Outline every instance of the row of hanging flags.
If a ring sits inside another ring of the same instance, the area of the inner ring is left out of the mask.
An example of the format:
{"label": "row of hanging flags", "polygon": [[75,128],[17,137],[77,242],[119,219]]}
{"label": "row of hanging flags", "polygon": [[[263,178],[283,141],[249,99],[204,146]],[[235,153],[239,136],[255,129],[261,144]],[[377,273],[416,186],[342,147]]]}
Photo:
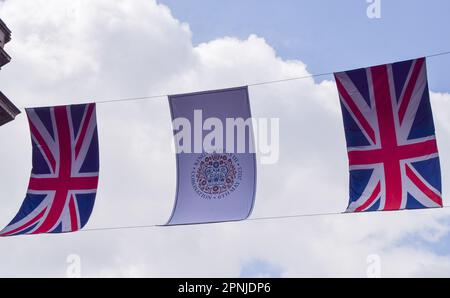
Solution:
{"label": "row of hanging flags", "polygon": [[[407,61],[335,73],[335,79],[340,99],[347,145],[350,174],[349,201],[348,212],[382,211],[442,207],[440,165],[428,89],[425,57]],[[93,210],[99,178],[99,149],[95,103],[88,104],[26,109],[30,128],[33,151],[33,166],[25,200],[13,220],[0,232],[0,236],[29,234],[73,232],[81,229],[86,225]],[[253,132],[246,135],[249,150],[243,153],[224,153],[204,151],[197,153],[180,152],[176,154],[177,174],[177,188],[174,208],[167,225],[195,224],[243,220],[250,216],[254,204],[256,187],[256,157],[253,149]],[[169,96],[169,102],[172,119],[183,117],[194,123],[194,110],[201,110],[205,117],[215,117],[225,122],[226,118],[251,119],[251,113],[247,87]]]}

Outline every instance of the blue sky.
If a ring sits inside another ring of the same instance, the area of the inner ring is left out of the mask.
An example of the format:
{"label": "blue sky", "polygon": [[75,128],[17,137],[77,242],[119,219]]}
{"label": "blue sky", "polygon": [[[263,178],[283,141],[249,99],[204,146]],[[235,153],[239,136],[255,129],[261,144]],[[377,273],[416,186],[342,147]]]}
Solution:
{"label": "blue sky", "polygon": [[[450,1],[439,0],[423,1],[399,0],[393,1],[381,0],[381,19],[371,19],[367,17],[368,3],[364,0],[347,0],[343,1],[325,0],[312,1],[300,0],[232,0],[222,1],[200,0],[160,0],[159,2],[168,6],[176,18],[189,24],[193,33],[194,45],[225,36],[232,36],[244,39],[251,34],[255,34],[266,39],[282,59],[298,59],[307,64],[309,72],[316,74],[344,70],[408,59],[443,52],[450,51],[450,42],[449,36],[450,20],[447,15],[450,10]],[[430,89],[435,92],[450,92],[450,54],[428,59],[428,71]],[[446,235],[436,242],[429,242],[415,234],[406,237],[399,245],[409,245],[431,251],[439,255],[448,255],[450,248],[450,236]],[[259,275],[280,276],[280,269],[264,260],[254,260],[249,262],[242,268],[241,277]]]}
{"label": "blue sky", "polygon": [[[450,10],[450,2],[445,0],[418,1],[404,0],[389,1],[381,0],[381,19],[368,19],[366,12],[369,4],[364,0],[347,0],[343,1],[327,0],[308,1],[304,0],[232,0],[222,1],[200,0],[159,0],[169,7],[176,18],[189,24],[193,33],[193,40],[195,44],[226,36],[233,36],[244,38],[253,33],[265,38],[276,50],[278,55],[285,59],[299,59],[306,63],[311,73],[321,73],[349,69],[411,58],[450,50],[450,40],[448,36],[450,25],[448,14]],[[429,59],[429,81],[431,90],[438,92],[450,92],[448,81],[450,75],[450,55]]]}
{"label": "blue sky", "polygon": [[[173,16],[152,0],[114,1],[54,0],[9,0],[0,5],[0,15],[13,31],[13,38],[6,48],[14,59],[0,73],[1,90],[20,106],[55,105],[84,102],[88,99],[99,100],[214,89],[237,84],[306,74],[301,63],[290,63],[285,59],[297,59],[307,64],[309,73],[331,72],[389,62],[450,50],[448,38],[448,1],[382,0],[381,20],[366,17],[367,0],[254,1],[250,0],[157,0],[169,7]],[[383,277],[428,276],[447,276],[450,272],[450,209],[380,213],[194,226],[165,229],[120,230],[34,237],[11,237],[0,248],[0,276],[64,276],[69,268],[68,255],[78,255],[82,262],[82,276],[218,277],[284,276],[365,277],[374,254],[380,255]],[[253,217],[344,211],[348,200],[348,169],[344,133],[336,86],[331,82],[316,84],[310,79],[251,88],[252,111],[256,117],[276,117],[281,119],[281,157],[278,165],[258,167],[258,191]],[[165,223],[172,210],[176,187],[176,166],[173,152],[169,149],[173,138],[167,98],[155,100],[98,105],[99,136],[101,140],[101,183],[89,227],[94,228]],[[16,121],[0,128],[0,139],[11,140],[0,145],[1,164],[5,171],[0,171],[1,192],[0,227],[5,226],[20,206],[28,183],[31,164],[30,136],[26,117],[22,114]],[[450,161],[450,116],[450,55],[429,60],[429,79],[432,91],[448,92],[444,94],[431,94],[443,168],[444,196],[448,206]],[[205,42],[201,47],[192,47],[190,33],[178,20],[190,25],[194,45]],[[247,38],[252,33],[266,39],[267,43],[259,38]],[[281,59],[273,56],[272,46]]]}
{"label": "blue sky", "polygon": [[277,278],[282,276],[282,269],[277,266],[266,261],[265,260],[255,259],[244,264],[240,273],[240,277],[245,278],[258,277]]}

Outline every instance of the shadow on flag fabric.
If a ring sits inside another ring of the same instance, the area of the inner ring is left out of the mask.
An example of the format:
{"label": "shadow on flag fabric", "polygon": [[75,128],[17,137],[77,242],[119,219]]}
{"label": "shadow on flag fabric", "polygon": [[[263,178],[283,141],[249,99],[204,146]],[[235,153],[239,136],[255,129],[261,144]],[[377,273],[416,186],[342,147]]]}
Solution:
{"label": "shadow on flag fabric", "polygon": [[32,161],[33,165],[27,193],[23,203],[14,219],[0,232],[0,236],[9,236],[25,234],[60,233],[77,231],[85,226],[93,209],[98,184],[99,166],[99,153],[95,103],[78,105],[38,108],[31,108],[26,110],[30,127],[33,152]]}
{"label": "shadow on flag fabric", "polygon": [[345,130],[350,170],[350,200],[347,212],[377,211],[442,207],[440,164],[428,88],[425,57],[413,60],[336,73],[335,77],[341,104]]}
{"label": "shadow on flag fabric", "polygon": [[175,225],[209,223],[244,220],[250,216],[254,202],[256,187],[256,159],[254,151],[253,130],[247,86],[238,88],[179,95],[169,96],[169,102],[174,129],[177,169],[177,187],[175,204],[171,217],[166,225]]}

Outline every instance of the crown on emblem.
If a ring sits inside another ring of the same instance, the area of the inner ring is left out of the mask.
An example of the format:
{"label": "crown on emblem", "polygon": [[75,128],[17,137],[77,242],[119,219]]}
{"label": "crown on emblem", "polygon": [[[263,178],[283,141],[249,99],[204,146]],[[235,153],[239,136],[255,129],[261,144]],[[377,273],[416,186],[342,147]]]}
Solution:
{"label": "crown on emblem", "polygon": [[215,153],[201,157],[198,166],[194,170],[196,174],[195,184],[198,189],[204,193],[217,195],[229,191],[234,185],[236,178],[236,167],[231,157],[227,154],[222,154]]}
{"label": "crown on emblem", "polygon": [[208,163],[205,169],[205,175],[208,186],[212,187],[213,186],[221,186],[225,184],[227,175],[229,171],[229,170],[222,160],[216,160],[209,163]]}

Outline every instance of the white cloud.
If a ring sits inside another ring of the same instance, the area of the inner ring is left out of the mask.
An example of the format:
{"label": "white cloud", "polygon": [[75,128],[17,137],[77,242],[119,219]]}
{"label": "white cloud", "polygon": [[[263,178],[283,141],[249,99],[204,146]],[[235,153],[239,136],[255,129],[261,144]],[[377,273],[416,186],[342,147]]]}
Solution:
{"label": "white cloud", "polygon": [[[2,17],[13,30],[13,40],[7,47],[14,60],[0,72],[0,88],[19,105],[33,106],[171,93],[226,87],[262,81],[308,75],[306,65],[300,61],[284,61],[264,39],[253,35],[243,41],[229,36],[193,47],[189,26],[178,22],[166,7],[149,0],[124,1],[90,0],[23,0],[5,2],[1,8]],[[280,267],[284,276],[365,276],[367,255],[378,253],[382,261],[382,274],[389,276],[439,275],[449,271],[450,259],[422,249],[397,244],[411,233],[430,240],[430,235],[444,235],[449,229],[439,221],[449,212],[429,210],[397,213],[352,215],[201,226],[96,232],[0,239],[0,276],[64,276],[66,269],[66,256],[74,253],[81,256],[83,275],[95,276],[239,276],[242,266],[253,260],[263,260]],[[312,78],[296,81],[250,88],[253,116],[280,117],[281,132],[280,161],[277,165],[259,167],[257,198],[254,217],[344,210],[347,202],[347,167],[344,137],[335,86],[331,80],[316,84]],[[101,154],[101,181],[96,205],[88,227],[96,227],[164,223],[170,214],[175,194],[175,161],[171,150],[171,128],[167,100],[161,98],[146,101],[105,104],[98,107]],[[1,191],[0,225],[6,224],[16,212],[26,189],[31,153],[26,117],[22,117],[0,129]],[[432,98],[441,152],[448,152],[450,143],[445,137],[450,127],[450,94],[433,94]],[[449,169],[450,161],[441,153],[444,172]]]}

